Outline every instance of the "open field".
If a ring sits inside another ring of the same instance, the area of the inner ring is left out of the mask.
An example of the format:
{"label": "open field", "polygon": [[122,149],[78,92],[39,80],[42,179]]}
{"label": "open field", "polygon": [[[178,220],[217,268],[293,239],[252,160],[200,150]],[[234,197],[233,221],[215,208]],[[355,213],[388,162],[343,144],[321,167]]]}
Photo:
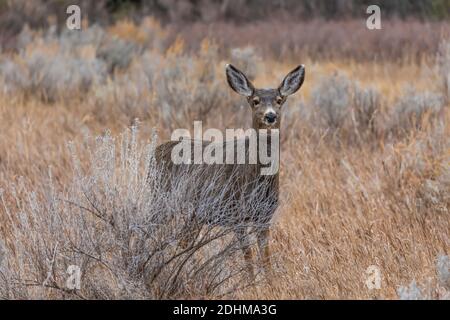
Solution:
{"label": "open field", "polygon": [[[450,26],[444,23],[426,24],[396,21],[391,24],[397,32],[384,42],[399,46],[385,49],[380,44],[380,58],[370,55],[377,42],[357,32],[350,44],[361,43],[359,50],[350,48],[327,52],[319,46],[279,49],[280,38],[251,42],[249,34],[239,39],[239,27],[226,26],[222,35],[214,38],[214,26],[209,32],[184,30],[177,38],[173,30],[148,17],[138,24],[125,20],[108,27],[88,26],[81,32],[25,29],[14,42],[14,50],[2,51],[0,60],[0,298],[216,298],[269,299],[345,299],[450,298],[450,41],[445,35]],[[193,120],[203,120],[203,127],[226,128],[249,127],[251,118],[245,100],[232,93],[226,82],[224,67],[228,61],[248,73],[257,87],[276,87],[286,73],[301,62],[307,67],[305,85],[284,106],[281,136],[281,205],[277,212],[270,242],[275,273],[270,284],[260,275],[256,284],[247,283],[245,272],[241,271],[242,257],[238,250],[218,250],[230,241],[227,233],[211,246],[212,238],[199,248],[193,247],[184,254],[176,244],[180,226],[158,227],[150,237],[142,231],[148,211],[158,217],[159,207],[144,201],[165,201],[143,191],[147,171],[145,149],[156,129],[159,141],[168,139],[175,128],[193,128]],[[66,289],[67,269],[69,265],[80,265],[82,276],[80,290]],[[423,37],[409,47],[402,45],[400,40],[413,38],[412,32],[401,33],[403,23],[409,23],[417,29],[436,38]],[[381,289],[368,290],[366,269],[373,265],[381,269]],[[335,24],[317,24],[317,35],[327,35]],[[152,264],[142,263],[147,251],[156,254]],[[115,225],[109,226],[104,217],[115,216]],[[356,29],[356,22],[349,22],[347,28]],[[237,40],[223,35],[234,34]]]}

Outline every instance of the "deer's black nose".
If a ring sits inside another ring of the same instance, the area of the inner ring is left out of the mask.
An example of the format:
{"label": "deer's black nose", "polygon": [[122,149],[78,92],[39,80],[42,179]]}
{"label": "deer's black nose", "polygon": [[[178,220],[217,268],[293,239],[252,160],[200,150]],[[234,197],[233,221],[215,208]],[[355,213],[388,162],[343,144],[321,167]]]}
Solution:
{"label": "deer's black nose", "polygon": [[275,113],[271,112],[270,112],[266,114],[265,117],[264,116],[266,122],[271,124],[275,122],[277,118],[277,115]]}

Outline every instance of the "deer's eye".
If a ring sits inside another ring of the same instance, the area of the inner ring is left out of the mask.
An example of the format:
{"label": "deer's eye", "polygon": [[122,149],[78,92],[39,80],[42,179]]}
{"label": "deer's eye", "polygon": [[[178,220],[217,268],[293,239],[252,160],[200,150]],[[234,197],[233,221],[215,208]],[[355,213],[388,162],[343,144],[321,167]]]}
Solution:
{"label": "deer's eye", "polygon": [[254,105],[258,105],[260,103],[260,99],[258,97],[254,97],[256,98],[253,98],[253,103]]}
{"label": "deer's eye", "polygon": [[278,96],[277,96],[276,100],[277,104],[281,104],[283,101],[282,97]]}

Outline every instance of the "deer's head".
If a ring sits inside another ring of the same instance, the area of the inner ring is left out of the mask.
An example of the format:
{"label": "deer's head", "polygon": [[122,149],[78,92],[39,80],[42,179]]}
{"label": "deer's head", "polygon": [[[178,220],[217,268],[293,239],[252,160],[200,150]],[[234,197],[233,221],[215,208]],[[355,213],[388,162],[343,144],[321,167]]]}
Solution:
{"label": "deer's head", "polygon": [[304,81],[305,75],[305,69],[304,65],[300,65],[290,72],[282,81],[278,88],[274,89],[256,89],[248,79],[245,74],[230,64],[227,64],[226,69],[227,81],[232,89],[239,94],[245,96],[252,109],[253,119],[253,127],[256,129],[278,129],[280,126],[281,108],[288,96],[293,94],[298,91]]}

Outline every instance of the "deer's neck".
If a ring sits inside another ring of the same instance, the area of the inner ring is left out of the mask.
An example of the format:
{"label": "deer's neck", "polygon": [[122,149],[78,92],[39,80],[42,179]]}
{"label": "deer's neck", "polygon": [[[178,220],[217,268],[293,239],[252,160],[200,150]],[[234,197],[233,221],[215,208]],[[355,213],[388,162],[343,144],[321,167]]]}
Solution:
{"label": "deer's neck", "polygon": [[[277,163],[277,168],[276,172],[272,175],[268,175],[267,177],[271,176],[277,180],[279,176],[280,156],[280,129],[273,130],[264,128],[259,128],[254,125],[253,128],[255,129],[257,136],[257,146],[258,162],[258,167],[257,171],[260,172],[262,167],[268,167],[267,158],[272,159],[272,160],[276,159]],[[262,154],[265,155],[265,161],[261,156]]]}

